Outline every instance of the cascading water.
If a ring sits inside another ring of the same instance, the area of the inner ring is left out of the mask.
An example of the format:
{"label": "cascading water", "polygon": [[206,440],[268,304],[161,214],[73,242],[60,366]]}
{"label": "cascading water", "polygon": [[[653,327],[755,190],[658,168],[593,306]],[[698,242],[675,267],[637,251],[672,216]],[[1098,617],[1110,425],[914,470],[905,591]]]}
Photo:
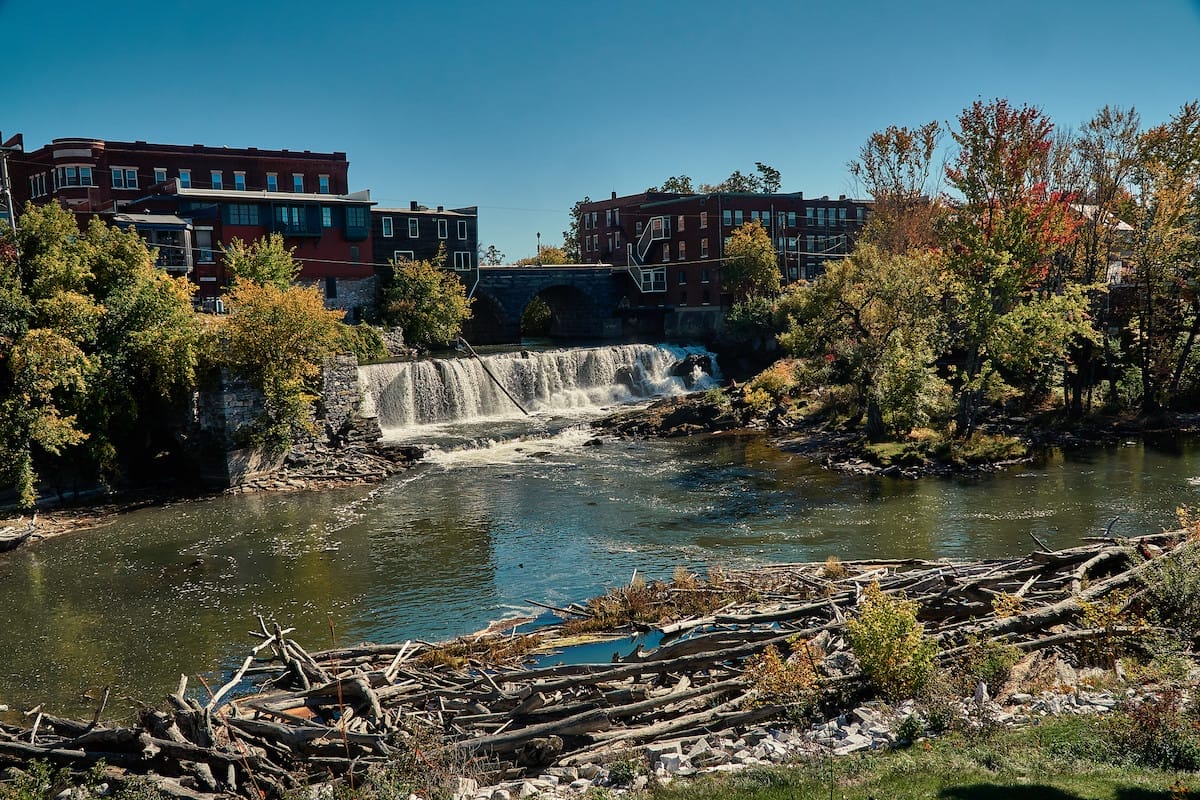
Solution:
{"label": "cascading water", "polygon": [[373,409],[384,431],[431,424],[508,417],[521,413],[488,375],[489,370],[528,411],[546,413],[602,407],[612,404],[680,394],[713,386],[719,376],[713,355],[702,348],[638,344],[543,351],[524,351],[482,356],[483,363],[473,358],[435,359],[367,365],[359,371],[367,414]]}

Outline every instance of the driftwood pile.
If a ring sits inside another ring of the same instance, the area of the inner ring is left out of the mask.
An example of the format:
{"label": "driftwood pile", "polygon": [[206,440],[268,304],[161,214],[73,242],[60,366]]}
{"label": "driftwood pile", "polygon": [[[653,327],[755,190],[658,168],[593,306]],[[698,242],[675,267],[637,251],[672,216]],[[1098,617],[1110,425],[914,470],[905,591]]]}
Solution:
{"label": "driftwood pile", "polygon": [[[833,666],[847,663],[844,624],[869,583],[918,601],[927,632],[938,639],[941,660],[951,662],[972,636],[1005,642],[1027,651],[1099,639],[1114,631],[1082,627],[1084,607],[1120,589],[1139,589],[1138,574],[1190,543],[1177,531],[1132,539],[1098,538],[1083,546],[1009,559],[970,562],[910,560],[774,565],[727,575],[717,582],[654,583],[648,589],[665,607],[707,592],[708,613],[638,625],[653,646],[604,663],[543,665],[567,657],[575,631],[597,621],[597,603],[557,610],[576,621],[521,634],[496,627],[451,643],[367,644],[310,654],[289,636],[290,631],[259,619],[258,642],[231,680],[197,700],[184,677],[164,710],[144,709],[132,727],[100,725],[101,711],[89,722],[76,722],[33,711],[28,726],[0,725],[0,767],[41,759],[80,768],[103,759],[113,776],[147,775],[167,794],[193,799],[227,795],[278,797],[297,787],[350,776],[357,781],[374,766],[405,756],[427,762],[471,764],[473,773],[498,781],[538,774],[548,767],[603,763],[650,744],[732,732],[784,713],[786,708],[761,695],[744,672],[747,659],[798,637],[820,642],[827,683],[861,688],[862,677]],[[613,651],[629,651],[628,627]],[[563,651],[532,663],[529,652]],[[1002,597],[1010,615],[994,613]]]}

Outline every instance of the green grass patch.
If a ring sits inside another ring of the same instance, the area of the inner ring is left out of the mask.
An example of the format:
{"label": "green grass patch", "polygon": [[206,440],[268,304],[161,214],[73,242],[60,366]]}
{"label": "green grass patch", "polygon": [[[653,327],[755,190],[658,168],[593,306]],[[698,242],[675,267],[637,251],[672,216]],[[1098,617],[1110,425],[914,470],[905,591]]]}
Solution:
{"label": "green grass patch", "polygon": [[675,784],[649,792],[652,800],[822,800],[832,797],[842,800],[865,800],[869,798],[961,800],[1175,800],[1199,796],[1200,775],[1127,766],[1111,759],[1112,751],[1098,722],[1088,719],[1067,719],[1024,730],[1006,730],[985,738],[956,734],[896,751],[808,761],[786,768],[749,771]]}

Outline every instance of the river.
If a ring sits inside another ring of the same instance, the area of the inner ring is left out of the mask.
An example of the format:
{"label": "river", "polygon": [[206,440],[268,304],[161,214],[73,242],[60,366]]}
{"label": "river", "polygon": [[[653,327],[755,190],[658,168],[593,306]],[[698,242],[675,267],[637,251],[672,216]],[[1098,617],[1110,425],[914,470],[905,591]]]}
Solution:
{"label": "river", "polygon": [[[57,714],[88,715],[106,684],[115,688],[110,713],[134,706],[131,697],[157,703],[183,673],[216,679],[245,653],[256,612],[297,627],[296,638],[311,649],[366,640],[440,639],[477,630],[496,618],[535,613],[525,599],[563,605],[628,580],[633,571],[666,578],[679,565],[703,572],[710,565],[738,567],[764,562],[873,557],[997,556],[1027,552],[1036,536],[1056,548],[1100,532],[1118,514],[1115,533],[1136,534],[1172,525],[1176,506],[1197,501],[1200,452],[1190,442],[1131,443],[1074,454],[1050,453],[1045,462],[973,479],[912,481],[836,474],[775,448],[761,435],[727,435],[663,441],[613,441],[587,447],[593,434],[579,422],[628,397],[622,390],[572,387],[597,403],[575,399],[566,405],[527,396],[535,417],[499,413],[491,419],[408,424],[387,430],[391,438],[441,442],[419,466],[374,488],[293,494],[229,496],[131,512],[105,527],[41,542],[0,557],[0,601],[4,654],[0,659],[0,703],[19,709],[43,702]],[[670,390],[655,372],[654,394]],[[474,446],[450,450],[449,442],[466,440]]]}

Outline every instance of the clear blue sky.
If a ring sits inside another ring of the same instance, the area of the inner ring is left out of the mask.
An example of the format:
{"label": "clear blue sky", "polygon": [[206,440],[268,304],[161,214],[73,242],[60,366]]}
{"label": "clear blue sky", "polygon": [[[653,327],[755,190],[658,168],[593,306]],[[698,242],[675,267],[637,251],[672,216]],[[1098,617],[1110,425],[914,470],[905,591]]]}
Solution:
{"label": "clear blue sky", "polygon": [[1136,106],[1146,123],[1162,122],[1184,102],[1200,95],[1200,0],[1030,0],[903,3],[885,0],[716,2],[711,0],[568,2],[328,2],[257,0],[238,2],[0,0],[0,132],[24,132],[28,148],[65,136],[348,152],[351,189],[369,188],[382,205],[479,205],[481,244],[495,243],[511,260],[534,252],[538,230],[545,244],[560,242],[571,204],[582,197],[632,193],[680,172],[711,183],[761,160],[782,170],[784,190],[816,195],[856,194],[844,167],[872,131],[894,124],[948,121],[974,99],[999,97],[1039,106],[1059,125],[1077,127],[1103,105]]}

